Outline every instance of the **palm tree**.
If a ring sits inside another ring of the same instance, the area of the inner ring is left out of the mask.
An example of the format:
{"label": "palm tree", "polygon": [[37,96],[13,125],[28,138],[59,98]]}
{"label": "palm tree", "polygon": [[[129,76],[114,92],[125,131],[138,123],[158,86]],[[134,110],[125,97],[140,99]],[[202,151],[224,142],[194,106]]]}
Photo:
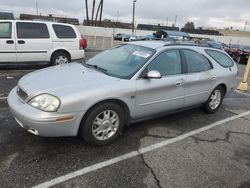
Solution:
{"label": "palm tree", "polygon": [[[96,14],[95,21],[95,25],[97,25],[101,26],[102,11],[103,9],[103,0],[100,0],[100,2],[98,6],[98,8]],[[100,12],[99,25],[97,20],[98,18],[99,12]]]}
{"label": "palm tree", "polygon": [[101,9],[99,21],[99,26],[101,26],[102,15],[103,13],[104,0],[101,0],[100,5],[101,3]]}
{"label": "palm tree", "polygon": [[93,0],[92,12],[91,23],[92,27],[94,24],[94,19],[95,5],[95,0]]}
{"label": "palm tree", "polygon": [[[88,0],[85,0],[86,12],[87,21],[87,25],[91,25],[93,26],[96,25],[94,26],[98,25],[101,26],[101,23],[103,11],[103,4],[104,0],[100,0],[96,13],[95,17],[95,21],[94,19],[95,9],[96,2],[97,1],[93,0],[92,11],[91,20],[91,24],[90,23],[89,17],[88,4]],[[99,17],[99,25],[97,20],[98,19],[98,15]]]}

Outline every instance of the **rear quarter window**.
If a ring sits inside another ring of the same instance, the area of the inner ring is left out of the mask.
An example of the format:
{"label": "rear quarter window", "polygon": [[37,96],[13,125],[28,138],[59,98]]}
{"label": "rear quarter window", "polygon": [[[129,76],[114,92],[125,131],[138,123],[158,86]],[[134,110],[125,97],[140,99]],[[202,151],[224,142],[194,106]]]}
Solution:
{"label": "rear quarter window", "polygon": [[231,67],[235,64],[234,63],[231,59],[230,57],[229,57],[225,54],[221,52],[213,50],[205,50],[205,52],[219,64],[224,67]]}
{"label": "rear quarter window", "polygon": [[73,28],[70,26],[55,24],[52,25],[52,26],[57,37],[61,39],[73,39],[77,37],[75,32]]}

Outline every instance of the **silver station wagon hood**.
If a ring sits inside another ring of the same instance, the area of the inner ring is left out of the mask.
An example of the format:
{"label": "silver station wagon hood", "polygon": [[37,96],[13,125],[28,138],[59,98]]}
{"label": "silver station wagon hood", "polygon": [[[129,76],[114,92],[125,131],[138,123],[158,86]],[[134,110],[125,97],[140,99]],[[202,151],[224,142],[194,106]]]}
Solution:
{"label": "silver station wagon hood", "polygon": [[29,96],[32,96],[43,93],[47,93],[61,97],[70,94],[76,93],[80,91],[103,86],[111,85],[120,80],[120,79],[106,75],[93,69],[88,68],[78,63],[72,63],[68,64],[59,66],[51,67],[37,71],[36,71],[25,76],[19,81],[18,86],[27,92]]}

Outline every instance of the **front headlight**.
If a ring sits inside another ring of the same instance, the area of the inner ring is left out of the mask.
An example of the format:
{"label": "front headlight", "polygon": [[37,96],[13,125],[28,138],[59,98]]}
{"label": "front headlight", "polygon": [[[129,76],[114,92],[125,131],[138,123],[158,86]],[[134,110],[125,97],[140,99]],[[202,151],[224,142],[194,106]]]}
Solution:
{"label": "front headlight", "polygon": [[49,112],[53,112],[57,111],[60,105],[60,101],[57,97],[47,94],[40,94],[29,101],[29,104],[34,107],[43,111]]}

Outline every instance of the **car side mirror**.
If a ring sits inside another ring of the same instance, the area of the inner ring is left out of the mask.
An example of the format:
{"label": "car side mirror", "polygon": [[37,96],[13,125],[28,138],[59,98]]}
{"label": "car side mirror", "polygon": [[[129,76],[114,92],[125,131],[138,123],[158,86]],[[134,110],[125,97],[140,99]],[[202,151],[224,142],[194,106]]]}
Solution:
{"label": "car side mirror", "polygon": [[162,78],[162,74],[161,76],[160,72],[153,70],[149,71],[146,75],[146,78],[153,79],[161,79]]}

